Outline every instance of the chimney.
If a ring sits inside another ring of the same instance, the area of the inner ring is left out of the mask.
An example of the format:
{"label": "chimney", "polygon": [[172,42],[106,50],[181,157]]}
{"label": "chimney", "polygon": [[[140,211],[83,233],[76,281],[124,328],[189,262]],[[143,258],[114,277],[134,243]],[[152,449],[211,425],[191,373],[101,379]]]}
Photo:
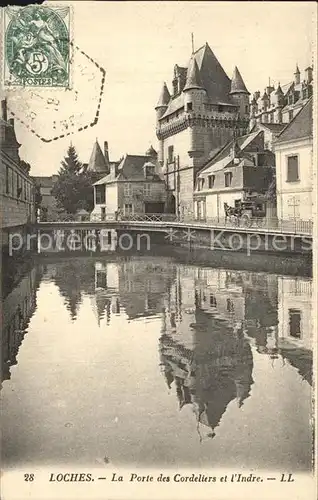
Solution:
{"label": "chimney", "polygon": [[104,141],[104,154],[105,160],[107,164],[108,166],[109,164],[109,159],[108,142],[106,141]]}
{"label": "chimney", "polygon": [[116,177],[116,176],[118,172],[117,167],[117,163],[111,163],[110,166],[110,175],[111,173],[112,177]]}
{"label": "chimney", "polygon": [[311,67],[307,67],[309,68],[305,68],[307,69],[305,70],[307,83],[311,83],[313,79],[313,69]]}
{"label": "chimney", "polygon": [[256,91],[254,94],[255,100],[258,100],[260,96],[260,91]]}
{"label": "chimney", "polygon": [[3,99],[2,101],[1,99],[1,118],[5,121],[7,121],[7,99]]}
{"label": "chimney", "polygon": [[9,118],[8,122],[12,127],[14,130],[14,118]]}

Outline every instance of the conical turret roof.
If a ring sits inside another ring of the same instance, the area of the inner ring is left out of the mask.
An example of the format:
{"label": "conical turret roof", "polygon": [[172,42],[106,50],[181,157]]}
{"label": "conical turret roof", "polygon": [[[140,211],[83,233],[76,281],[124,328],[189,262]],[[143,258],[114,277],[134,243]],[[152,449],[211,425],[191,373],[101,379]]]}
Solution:
{"label": "conical turret roof", "polygon": [[197,88],[202,89],[203,89],[203,86],[197,62],[195,58],[196,57],[192,57],[189,64],[187,74],[186,85],[185,83],[184,91]]}
{"label": "conical turret roof", "polygon": [[165,82],[164,82],[162,90],[157,104],[155,109],[162,107],[166,107],[167,106],[169,102],[171,97],[169,91]]}
{"label": "conical turret roof", "polygon": [[106,161],[99,144],[97,140],[96,141],[93,148],[93,149],[88,165],[87,170],[92,172],[103,173],[107,173],[108,171],[108,167]]}
{"label": "conical turret roof", "polygon": [[296,66],[295,74],[300,74],[300,71],[297,63]]}
{"label": "conical turret roof", "polygon": [[230,94],[237,93],[244,93],[249,94],[242,77],[237,67],[235,66],[232,79],[231,82],[231,87]]}
{"label": "conical turret roof", "polygon": [[281,88],[280,83],[278,83],[278,86],[275,92],[277,95],[283,95],[283,92]]}

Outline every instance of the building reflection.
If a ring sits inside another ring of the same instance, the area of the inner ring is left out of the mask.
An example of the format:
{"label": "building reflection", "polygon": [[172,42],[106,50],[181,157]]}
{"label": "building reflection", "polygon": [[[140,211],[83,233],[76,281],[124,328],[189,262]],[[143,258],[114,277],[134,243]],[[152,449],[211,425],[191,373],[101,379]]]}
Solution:
{"label": "building reflection", "polygon": [[129,259],[123,258],[117,261],[80,259],[73,259],[47,265],[44,279],[51,280],[56,284],[68,310],[69,310],[72,320],[76,321],[81,304],[85,296],[89,297],[98,325],[105,316],[109,324],[112,314],[124,313],[132,320],[137,318],[156,315],[161,313],[163,305],[164,296],[174,277],[175,267],[169,258],[144,258],[140,259],[131,257]]}
{"label": "building reflection", "polygon": [[200,435],[200,423],[209,428],[208,436],[213,438],[224,413],[231,401],[236,401],[239,408],[250,395],[252,383],[253,359],[250,345],[243,333],[244,307],[244,297],[239,285],[228,282],[228,275],[226,271],[182,266],[178,267],[176,280],[168,294],[163,313],[163,323],[159,346],[161,368],[169,389],[174,385],[180,408],[190,403],[196,416],[198,431]]}
{"label": "building reflection", "polygon": [[[2,302],[2,325],[1,348],[2,357],[1,370],[1,382],[11,379],[11,367],[17,364],[17,356],[21,345],[24,339],[30,319],[35,311],[36,305],[36,293],[41,279],[42,271],[41,267],[34,267],[28,270],[16,280],[12,280],[10,289],[6,290],[6,294]],[[16,268],[16,275],[19,276],[19,268]]]}
{"label": "building reflection", "polygon": [[313,334],[312,307],[312,281],[308,279],[287,277],[278,277],[278,313],[279,317],[277,345],[282,357],[298,370],[303,379],[312,384],[312,369],[313,365],[312,350]]}
{"label": "building reflection", "polygon": [[166,295],[162,316],[162,333],[159,343],[160,363],[162,371],[169,389],[174,388],[180,408],[190,403],[196,416],[198,431],[201,423],[209,428],[208,436],[214,437],[217,428],[230,402],[236,400],[239,408],[250,395],[253,382],[253,345],[259,355],[266,355],[274,362],[279,358],[285,363],[286,359],[308,383],[312,384],[312,366],[311,281],[300,278],[280,277],[275,275],[183,266],[177,266],[176,277]]}

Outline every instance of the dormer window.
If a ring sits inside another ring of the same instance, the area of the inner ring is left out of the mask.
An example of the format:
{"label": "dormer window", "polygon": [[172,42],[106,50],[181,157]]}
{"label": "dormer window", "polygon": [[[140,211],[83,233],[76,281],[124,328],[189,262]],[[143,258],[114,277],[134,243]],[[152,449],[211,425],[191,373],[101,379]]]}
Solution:
{"label": "dormer window", "polygon": [[149,177],[153,177],[155,173],[155,165],[150,162],[149,162],[145,164],[143,168],[144,170],[144,177],[149,178]]}
{"label": "dormer window", "polygon": [[193,111],[193,104],[192,102],[188,102],[186,105],[186,111],[189,112]]}

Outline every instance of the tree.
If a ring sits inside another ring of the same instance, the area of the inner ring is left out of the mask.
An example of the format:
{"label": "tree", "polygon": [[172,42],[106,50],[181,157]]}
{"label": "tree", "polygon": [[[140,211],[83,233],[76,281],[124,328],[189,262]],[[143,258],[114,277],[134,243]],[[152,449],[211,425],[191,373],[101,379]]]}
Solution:
{"label": "tree", "polygon": [[31,165],[27,162],[23,161],[25,160],[20,160],[20,165],[24,171],[28,174],[29,174],[31,167]]}
{"label": "tree", "polygon": [[61,167],[58,173],[58,178],[52,190],[52,194],[56,199],[58,208],[70,214],[75,214],[78,209],[84,209],[90,212],[93,208],[93,195],[92,180],[90,175],[79,161],[75,147],[71,144],[68,149],[66,157],[64,159],[61,163]]}

